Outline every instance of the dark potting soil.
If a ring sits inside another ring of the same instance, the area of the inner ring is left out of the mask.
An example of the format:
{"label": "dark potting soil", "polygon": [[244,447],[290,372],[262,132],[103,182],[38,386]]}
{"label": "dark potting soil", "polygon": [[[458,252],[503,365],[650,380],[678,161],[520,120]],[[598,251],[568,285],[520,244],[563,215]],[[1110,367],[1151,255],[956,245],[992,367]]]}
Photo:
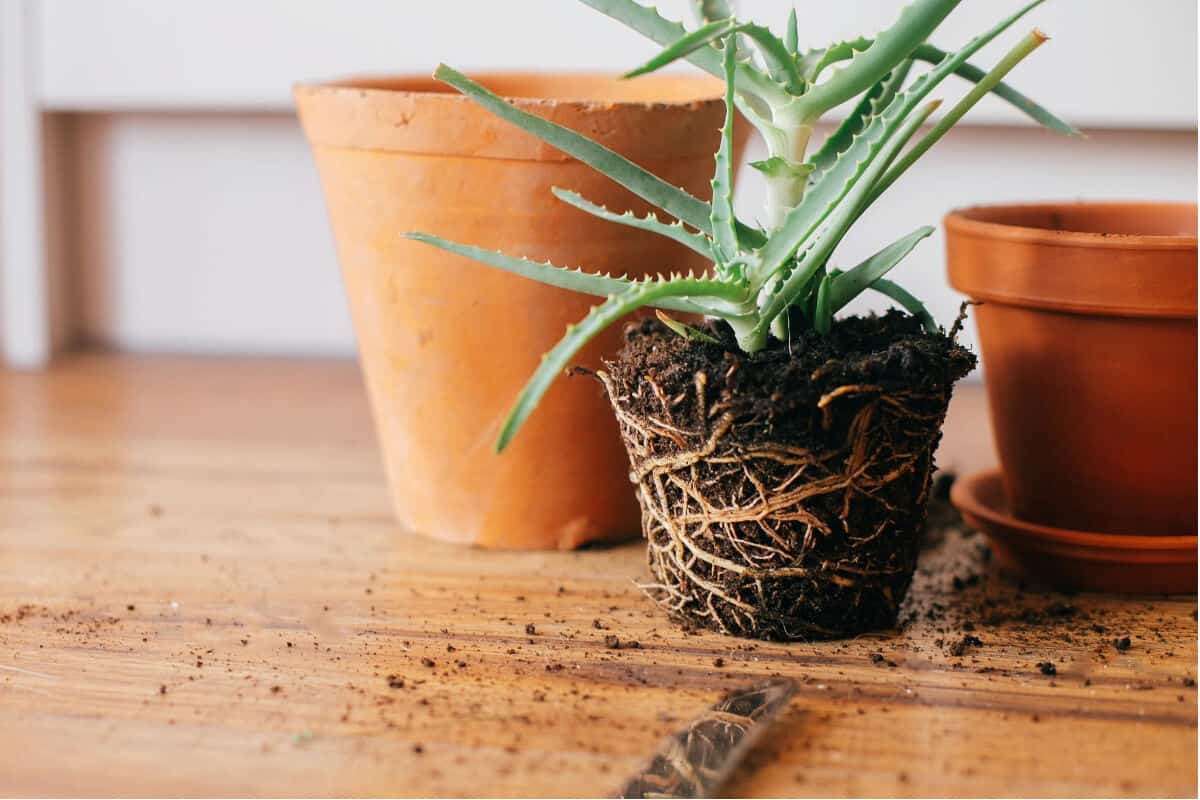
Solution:
{"label": "dark potting soil", "polygon": [[914,571],[936,447],[953,383],[973,369],[976,358],[946,335],[927,335],[912,316],[893,311],[885,315],[841,320],[827,337],[808,332],[749,356],[741,352],[724,322],[709,322],[705,328],[720,344],[681,338],[653,319],[628,326],[625,347],[601,375],[621,425],[642,509],[653,581],[646,591],[678,618],[732,634],[771,639],[831,638],[893,625]]}

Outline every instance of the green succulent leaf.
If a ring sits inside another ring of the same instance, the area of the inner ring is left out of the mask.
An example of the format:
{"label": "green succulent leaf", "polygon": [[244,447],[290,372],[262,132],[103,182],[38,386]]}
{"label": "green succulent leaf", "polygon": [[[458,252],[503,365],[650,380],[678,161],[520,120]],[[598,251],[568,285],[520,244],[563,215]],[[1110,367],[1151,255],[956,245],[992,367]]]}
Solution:
{"label": "green succulent leaf", "polygon": [[[643,5],[633,0],[579,0],[585,5],[625,25],[662,46],[666,47],[686,36],[688,32],[682,24],[663,18],[655,8]],[[713,48],[703,48],[694,51],[687,56],[689,61],[715,77],[722,77],[723,69],[719,52]]]}
{"label": "green succulent leaf", "polygon": [[[625,74],[628,79],[655,71],[671,63],[692,56],[698,49],[711,47],[719,40],[726,39],[732,33],[739,33],[746,36],[759,46],[771,78],[792,93],[800,93],[804,84],[794,60],[783,43],[767,28],[751,23],[739,23],[732,19],[718,18],[681,37],[643,64]],[[739,66],[735,60],[735,69]]]}
{"label": "green succulent leaf", "polygon": [[891,167],[878,183],[864,207],[868,206],[886,190],[978,102],[998,85],[1003,77],[1025,58],[1047,41],[1048,37],[1035,29],[1014,46],[995,67],[983,76],[966,96],[961,100],[920,140]]}
{"label": "green succulent leaf", "polygon": [[[505,271],[549,285],[586,294],[605,296],[623,293],[637,284],[626,278],[584,272],[580,270],[555,266],[549,262],[536,262],[528,259],[509,256],[499,252],[462,244],[424,233],[408,232],[400,235],[405,238],[424,243]],[[687,313],[707,313],[704,308],[679,298],[665,298],[660,307]]]}
{"label": "green succulent leaf", "polygon": [[776,36],[766,27],[752,23],[743,23],[737,26],[737,30],[758,45],[769,74],[773,81],[783,86],[789,93],[798,95],[804,91],[806,83],[797,66],[795,58],[785,43]]}
{"label": "green succulent leaf", "polygon": [[622,292],[611,296],[604,302],[594,307],[580,323],[568,327],[566,335],[544,356],[539,366],[520,393],[502,428],[496,444],[497,452],[503,451],[537,405],[555,379],[565,370],[577,352],[601,331],[630,312],[649,305],[662,305],[663,301],[680,298],[686,295],[734,300],[741,299],[741,290],[728,283],[695,277],[677,277],[669,280],[659,279],[633,284]]}
{"label": "green succulent leaf", "polygon": [[855,39],[838,42],[826,47],[808,51],[802,57],[801,64],[805,79],[811,82],[815,82],[826,67],[839,62],[849,60],[872,45],[873,40],[865,37],[860,37]]}
{"label": "green succulent leaf", "polygon": [[814,85],[804,96],[798,99],[794,111],[801,119],[812,119],[869,89],[910,55],[917,46],[924,42],[961,0],[915,0],[902,10],[896,22],[889,28],[878,34],[870,46],[853,57],[846,66],[822,83]]}
{"label": "green succulent leaf", "polygon": [[919,319],[926,331],[932,334],[938,333],[939,329],[933,317],[922,303],[914,296],[899,285],[889,280],[881,278],[874,281],[869,288],[890,298],[911,314]]}
{"label": "green succulent leaf", "polygon": [[718,40],[724,38],[737,27],[736,22],[729,19],[719,18],[702,26],[696,30],[682,36],[643,64],[626,73],[623,77],[632,78],[655,71],[680,59],[690,57],[701,48],[707,48]]}
{"label": "green succulent leaf", "polygon": [[[584,4],[623,24],[664,47],[668,47],[688,35],[688,31],[680,23],[665,19],[654,8],[642,5],[634,0],[578,0]],[[737,70],[738,93],[748,92],[771,105],[780,105],[790,100],[790,95],[758,72],[747,63],[739,62]],[[687,54],[687,60],[715,77],[723,77],[723,68],[720,51],[713,47],[699,47]]]}
{"label": "green succulent leaf", "polygon": [[784,43],[787,50],[794,59],[797,57],[799,48],[798,41],[798,24],[795,6],[793,5],[789,12]]}
{"label": "green succulent leaf", "polygon": [[[1083,136],[1081,131],[1008,84],[1001,81],[991,86],[991,92],[1025,114],[1044,127],[1062,134],[1072,136]],[[926,43],[919,46],[913,53],[913,58],[934,64],[939,63],[950,55],[948,53],[930,44]],[[962,63],[955,71],[956,76],[977,84],[984,80],[988,73],[984,70],[970,63]]]}
{"label": "green succulent leaf", "polygon": [[649,231],[681,243],[710,260],[714,258],[710,240],[705,236],[690,231],[680,223],[667,223],[659,220],[653,213],[641,218],[632,212],[619,213],[613,212],[602,206],[588,201],[576,192],[553,186],[551,191],[559,199],[585,212],[614,223]]}
{"label": "green succulent leaf", "polygon": [[[810,177],[810,185],[800,203],[788,213],[783,222],[760,252],[760,270],[769,275],[784,267],[796,252],[834,211],[841,208],[842,198],[852,193],[864,194],[872,189],[872,185],[882,176],[881,171],[898,152],[889,142],[902,126],[912,134],[910,116],[929,93],[968,58],[1044,0],[1035,0],[998,23],[985,33],[975,37],[950,57],[919,77],[906,89],[898,93],[881,113],[867,121],[863,130],[836,158],[831,165]],[[890,149],[890,154],[881,165],[876,160],[881,150]],[[869,202],[864,197],[854,204],[873,202],[879,193],[874,193]],[[851,223],[862,209],[855,208]],[[869,171],[874,177],[865,178]]]}
{"label": "green succulent leaf", "polygon": [[838,158],[853,142],[866,126],[888,106],[906,81],[912,64],[911,60],[905,60],[872,87],[833,133],[828,136],[809,161],[810,169],[808,184],[812,186],[836,162]]}
{"label": "green succulent leaf", "polygon": [[823,335],[827,335],[831,332],[834,311],[831,296],[831,288],[834,277],[830,274],[826,274],[820,278],[817,288],[815,306],[813,316],[813,324],[816,331]]}
{"label": "green succulent leaf", "polygon": [[684,222],[704,232],[709,232],[710,206],[687,192],[666,182],[615,152],[570,129],[519,109],[464,75],[443,64],[435,72],[435,77],[458,90],[497,116],[587,164],[653,205]]}
{"label": "green succulent leaf", "polygon": [[[1044,127],[1065,135],[1083,136],[1079,130],[1007,83],[999,82],[992,87],[991,92],[1010,104]],[[817,72],[834,62],[851,58],[856,51],[864,50],[873,40],[862,38],[819,51],[813,51],[821,59],[812,63]],[[912,51],[912,59],[936,65],[951,55],[947,52],[925,41]],[[976,84],[986,76],[986,71],[969,62],[957,66],[954,75]],[[815,80],[815,75],[808,76],[808,80]]]}
{"label": "green succulent leaf", "polygon": [[841,272],[831,280],[828,295],[830,313],[837,313],[857,296],[886,274],[903,260],[919,242],[933,233],[934,227],[924,226],[901,238],[869,257],[848,271]]}
{"label": "green succulent leaf", "polygon": [[713,344],[720,344],[719,340],[700,330],[679,321],[669,316],[661,310],[656,310],[656,317],[671,330],[681,337],[686,339],[702,341]]}
{"label": "green succulent leaf", "polygon": [[728,34],[724,47],[724,66],[726,79],[725,114],[720,143],[715,159],[716,169],[712,183],[711,228],[717,254],[721,263],[728,264],[738,260],[740,250],[733,209],[733,168],[732,161],[734,105],[734,72],[736,64],[736,50],[733,34]]}

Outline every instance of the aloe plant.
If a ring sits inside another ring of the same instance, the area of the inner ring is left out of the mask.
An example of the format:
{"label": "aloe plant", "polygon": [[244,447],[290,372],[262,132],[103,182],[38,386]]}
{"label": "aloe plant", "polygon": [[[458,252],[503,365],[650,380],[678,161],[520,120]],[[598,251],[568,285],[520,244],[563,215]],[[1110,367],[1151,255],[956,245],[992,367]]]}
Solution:
{"label": "aloe plant", "polygon": [[[847,232],[867,208],[983,96],[993,92],[1048,128],[1071,135],[1079,132],[1005,83],[1003,76],[1047,39],[1034,29],[988,71],[967,60],[1043,1],[1034,0],[953,52],[945,52],[925,41],[961,0],[913,0],[890,27],[872,37],[802,51],[796,12],[792,10],[782,39],[765,26],[734,18],[725,0],[693,0],[696,27],[691,31],[633,0],[580,0],[665,46],[657,56],[628,74],[632,78],[683,58],[725,80],[725,113],[709,203],[670,184],[586,137],[519,109],[448,66],[440,65],[434,75],[498,116],[598,170],[665,213],[667,218],[614,213],[566,189],[553,189],[560,200],[604,219],[664,235],[698,252],[714,264],[709,273],[638,279],[594,274],[494,252],[417,232],[405,236],[544,283],[606,298],[550,350],[517,399],[499,437],[496,450],[504,448],[572,357],[601,330],[638,308],[653,307],[680,336],[704,336],[663,312],[690,312],[721,318],[731,327],[739,347],[750,355],[766,347],[771,336],[788,340],[797,321],[827,334],[838,311],[867,288],[882,293],[920,319],[931,333],[939,329],[918,299],[885,277],[934,228],[926,226],[906,234],[848,270],[835,269],[829,261]],[[763,134],[769,157],[751,165],[764,174],[769,189],[761,221],[740,221],[733,212],[732,132],[735,107]],[[918,138],[919,131],[940,103],[928,97],[951,74],[975,83],[967,95]],[[830,110],[857,97],[853,110],[811,155],[806,153],[816,122]],[[929,69],[909,81],[914,62],[929,62]]]}

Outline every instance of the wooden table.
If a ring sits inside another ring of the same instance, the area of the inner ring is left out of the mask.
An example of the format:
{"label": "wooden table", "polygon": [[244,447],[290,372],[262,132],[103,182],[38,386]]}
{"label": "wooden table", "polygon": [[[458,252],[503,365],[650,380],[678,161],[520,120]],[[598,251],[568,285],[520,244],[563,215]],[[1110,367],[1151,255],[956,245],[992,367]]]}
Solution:
{"label": "wooden table", "polygon": [[[799,696],[729,791],[741,795],[1197,795],[1196,598],[1060,596],[1022,587],[986,561],[983,540],[952,531],[925,553],[901,630],[842,642],[779,645],[680,632],[633,585],[643,570],[640,544],[576,553],[497,553],[458,549],[405,535],[392,522],[357,369],[352,363],[89,356],[68,357],[47,374],[0,373],[0,791],[7,795],[595,795],[609,793],[645,759],[657,741],[730,688],[775,673],[799,679]],[[965,386],[948,422],[943,465],[967,469],[990,459],[981,392]],[[605,648],[606,634],[641,647]],[[1132,646],[1122,653],[1111,642],[1127,634]]]}

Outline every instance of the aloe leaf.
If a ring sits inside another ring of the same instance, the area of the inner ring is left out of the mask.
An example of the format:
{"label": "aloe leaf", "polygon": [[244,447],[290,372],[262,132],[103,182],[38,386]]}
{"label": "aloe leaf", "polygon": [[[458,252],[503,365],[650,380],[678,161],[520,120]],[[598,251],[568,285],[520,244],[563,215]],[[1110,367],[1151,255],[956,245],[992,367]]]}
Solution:
{"label": "aloe leaf", "polygon": [[[1066,135],[1082,136],[1082,132],[1011,86],[1000,81],[991,88],[992,93],[1006,101],[1035,121],[1047,128]],[[948,57],[949,53],[925,42],[913,52],[913,58],[933,64],[938,63]],[[987,73],[982,69],[970,63],[963,63],[954,71],[957,76],[974,83],[981,82]]]}
{"label": "aloe leaf", "polygon": [[[511,273],[549,285],[590,295],[607,296],[624,292],[637,284],[625,278],[584,272],[580,270],[555,266],[549,262],[536,262],[528,259],[509,256],[499,252],[458,243],[425,233],[409,232],[401,235],[405,238],[424,243]],[[707,313],[706,309],[682,299],[670,298],[662,301],[662,308],[689,313]]]}
{"label": "aloe leaf", "polygon": [[737,26],[736,30],[749,38],[758,45],[769,74],[774,82],[784,86],[791,94],[801,94],[806,84],[797,66],[795,59],[787,45],[771,32],[768,28],[752,23],[744,23]]}
{"label": "aloe leaf", "polygon": [[836,158],[832,165],[815,176],[800,203],[790,211],[766,245],[759,252],[759,269],[762,274],[770,274],[783,267],[797,250],[816,230],[848,193],[866,188],[859,185],[866,169],[875,167],[876,155],[905,119],[934,88],[972,55],[1044,0],[1034,0],[1020,10],[999,22],[986,32],[973,38],[949,58],[915,80],[908,88],[897,94],[881,113],[867,121],[865,128]]}
{"label": "aloe leaf", "polygon": [[[642,5],[634,0],[578,0],[583,4],[606,15],[666,48],[689,33],[680,23],[665,19],[654,8]],[[738,93],[751,92],[772,106],[780,105],[789,101],[791,96],[746,63],[739,63],[737,70]],[[714,47],[700,47],[686,55],[687,60],[715,77],[724,77],[720,52]]]}
{"label": "aloe leaf", "polygon": [[[857,218],[860,207],[882,172],[940,103],[935,100],[908,117],[896,133],[885,138],[882,146],[845,194],[838,201],[824,222],[824,226],[808,243],[803,253],[797,257],[797,264],[775,294],[767,302],[761,313],[759,328],[766,331],[766,326],[795,300],[815,272],[823,267],[834,249]],[[772,246],[770,242],[763,252]]]}
{"label": "aloe leaf", "polygon": [[787,50],[791,55],[793,59],[797,57],[799,48],[798,39],[798,26],[796,10],[794,4],[789,11],[784,44]]}
{"label": "aloe leaf", "polygon": [[902,10],[896,23],[876,36],[871,46],[851,59],[847,65],[823,83],[812,86],[808,92],[796,101],[795,112],[801,119],[809,120],[816,119],[822,113],[867,90],[909,56],[918,45],[924,42],[961,0],[916,0]]}
{"label": "aloe leaf", "polygon": [[720,344],[719,340],[700,330],[674,319],[666,314],[661,310],[656,310],[656,317],[673,332],[685,339],[697,340],[715,344]]}
{"label": "aloe leaf", "polygon": [[809,185],[814,183],[836,162],[839,155],[849,147],[870,121],[889,105],[906,80],[912,64],[911,60],[905,60],[872,87],[833,133],[829,135],[808,162],[810,166]]}
{"label": "aloe leaf", "polygon": [[[663,18],[654,7],[645,6],[632,0],[579,0],[585,5],[606,15],[665,47],[686,36],[688,32],[682,24]],[[723,71],[719,52],[712,48],[696,50],[687,57],[689,61],[715,77],[722,77]]]}
{"label": "aloe leaf", "polygon": [[[991,89],[992,93],[1010,104],[1044,127],[1066,135],[1083,136],[1079,130],[1007,83],[999,82]],[[851,58],[855,49],[862,50],[871,43],[870,39],[861,38],[819,52],[824,60],[817,65],[817,71],[835,61]],[[913,50],[911,58],[935,65],[949,57],[949,53],[929,43],[922,43]],[[953,72],[957,76],[976,84],[985,77],[986,71],[971,63],[963,63]],[[806,74],[810,81],[816,77]]]}
{"label": "aloe leaf", "polygon": [[566,334],[542,359],[541,363],[519,394],[503,426],[496,444],[497,453],[502,451],[530,415],[555,379],[560,375],[580,349],[605,328],[636,309],[649,305],[662,305],[664,300],[688,295],[717,297],[723,299],[740,299],[740,289],[728,283],[699,278],[680,277],[669,280],[657,280],[634,284],[619,294],[612,295],[603,303],[594,307],[580,323],[568,327]]}
{"label": "aloe leaf", "polygon": [[732,203],[733,187],[732,145],[734,99],[734,71],[736,63],[736,50],[733,34],[729,34],[724,44],[725,94],[725,115],[719,148],[715,157],[716,163],[715,175],[712,181],[711,228],[716,251],[722,263],[727,264],[738,260],[740,247],[736,230]]}
{"label": "aloe leaf", "polygon": [[793,59],[782,42],[766,28],[752,23],[738,23],[732,19],[717,19],[676,40],[659,53],[638,67],[626,73],[623,77],[632,78],[655,71],[680,59],[687,58],[701,48],[708,47],[733,32],[744,34],[759,46],[771,78],[793,93],[799,93],[804,83]]}
{"label": "aloe leaf", "polygon": [[822,276],[818,284],[813,319],[813,324],[816,331],[823,335],[828,335],[831,330],[834,311],[831,298],[831,290],[833,279],[832,275],[827,274]]}
{"label": "aloe leaf", "polygon": [[438,67],[433,76],[461,92],[497,116],[585,163],[663,211],[704,232],[709,232],[710,206],[687,192],[666,182],[615,152],[570,129],[521,110],[455,70],[443,64]]}
{"label": "aloe leaf", "polygon": [[626,73],[623,77],[631,78],[655,71],[677,60],[691,56],[698,49],[707,47],[717,40],[727,35],[737,27],[734,21],[722,18],[708,23],[676,40],[645,63]]}
{"label": "aloe leaf", "polygon": [[919,319],[927,332],[934,334],[938,333],[939,329],[934,319],[926,308],[917,298],[897,284],[889,280],[881,278],[874,281],[868,288],[886,296],[898,303],[908,312]]}
{"label": "aloe leaf", "polygon": [[864,206],[868,206],[885,191],[914,163],[976,104],[998,84],[1004,76],[1048,39],[1044,34],[1035,29],[1010,50],[995,67],[983,76],[966,96],[959,101],[942,119],[889,169],[877,184]]}
{"label": "aloe leaf", "polygon": [[552,187],[552,193],[561,200],[583,211],[611,222],[652,232],[681,243],[708,259],[713,260],[713,254],[709,239],[703,235],[691,232],[680,223],[665,223],[652,214],[640,218],[632,212],[615,213],[600,205],[591,202],[575,192],[557,187]]}
{"label": "aloe leaf", "polygon": [[851,59],[871,46],[874,40],[864,37],[859,37],[855,39],[838,42],[823,48],[806,53],[803,58],[804,77],[811,82],[815,82],[823,70],[832,64]]}
{"label": "aloe leaf", "polygon": [[848,271],[840,272],[831,282],[829,289],[829,302],[831,313],[837,313],[858,295],[886,274],[906,257],[919,242],[933,233],[934,227],[924,226],[899,239],[866,259]]}

